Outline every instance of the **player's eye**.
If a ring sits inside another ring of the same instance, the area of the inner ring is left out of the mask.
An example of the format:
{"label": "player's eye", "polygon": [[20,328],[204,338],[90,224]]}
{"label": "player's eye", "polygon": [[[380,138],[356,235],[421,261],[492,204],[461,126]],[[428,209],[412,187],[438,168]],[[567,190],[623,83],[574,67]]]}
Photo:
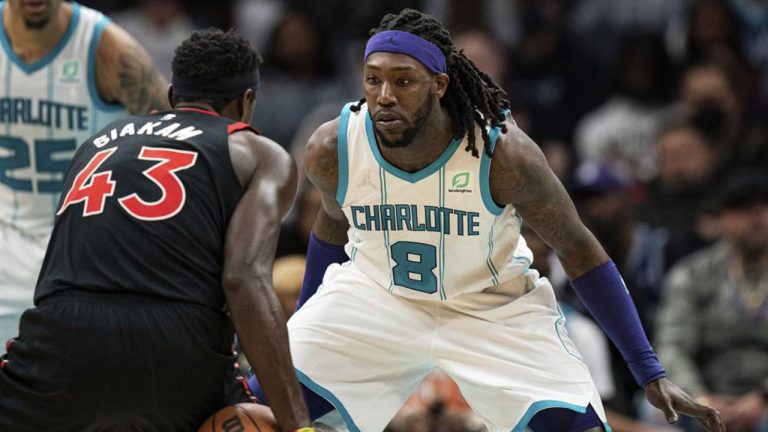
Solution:
{"label": "player's eye", "polygon": [[409,79],[405,78],[401,78],[397,80],[397,84],[401,86],[406,86],[411,84],[413,82]]}
{"label": "player's eye", "polygon": [[370,75],[366,77],[366,83],[370,85],[374,85],[379,84],[380,81],[377,76]]}

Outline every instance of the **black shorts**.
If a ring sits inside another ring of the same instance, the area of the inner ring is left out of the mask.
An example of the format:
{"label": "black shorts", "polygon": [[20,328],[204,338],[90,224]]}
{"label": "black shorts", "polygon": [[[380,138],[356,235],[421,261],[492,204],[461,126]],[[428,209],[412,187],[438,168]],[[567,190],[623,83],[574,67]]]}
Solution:
{"label": "black shorts", "polygon": [[225,314],[200,305],[167,301],[147,296],[118,293],[97,294],[74,290],[60,293],[45,299],[36,308],[25,311],[20,324],[20,336],[9,344],[0,369],[0,431],[29,432],[123,432],[195,432],[205,419],[223,406],[251,400],[245,381],[236,368],[232,344],[234,332],[232,322]]}

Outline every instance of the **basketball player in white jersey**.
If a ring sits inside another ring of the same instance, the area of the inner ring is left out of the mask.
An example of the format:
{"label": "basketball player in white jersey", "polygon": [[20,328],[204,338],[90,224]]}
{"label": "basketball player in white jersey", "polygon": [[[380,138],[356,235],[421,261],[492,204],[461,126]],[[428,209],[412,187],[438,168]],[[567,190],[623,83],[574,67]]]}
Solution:
{"label": "basketball player in white jersey", "polygon": [[[550,284],[531,267],[531,253],[520,234],[521,217],[554,249],[582,300],[625,357],[639,385],[644,386],[648,398],[673,423],[681,412],[698,417],[712,431],[724,431],[718,412],[698,404],[668,380],[641,327],[634,305],[613,263],[592,234],[583,226],[566,192],[547,165],[540,149],[503,113],[509,105],[504,92],[453,46],[448,32],[434,18],[408,8],[397,15],[386,15],[367,43],[364,67],[364,100],[345,106],[340,117],[320,127],[307,144],[306,174],[325,195],[308,251],[307,277],[299,309],[289,322],[291,349],[300,380],[309,391],[308,404],[314,419],[334,408],[351,431],[381,431],[426,374],[439,367],[456,381],[466,399],[491,432],[508,431],[560,432],[609,431],[599,396],[586,367],[568,336]],[[322,286],[304,303],[322,274]]]}
{"label": "basketball player in white jersey", "polygon": [[112,121],[129,113],[143,113],[156,108],[167,108],[167,83],[154,69],[146,52],[133,38],[100,13],[80,5],[59,0],[7,0],[0,3],[0,39],[2,54],[0,58],[0,339],[2,343],[17,334],[19,317],[24,310],[32,305],[32,295],[53,222],[54,210],[62,185],[63,176],[76,145]]}

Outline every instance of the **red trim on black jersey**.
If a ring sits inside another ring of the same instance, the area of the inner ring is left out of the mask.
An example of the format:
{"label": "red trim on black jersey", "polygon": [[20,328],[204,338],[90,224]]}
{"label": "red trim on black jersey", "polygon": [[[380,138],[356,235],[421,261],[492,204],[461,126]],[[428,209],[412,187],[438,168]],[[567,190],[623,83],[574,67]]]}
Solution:
{"label": "red trim on black jersey", "polygon": [[182,107],[178,108],[174,108],[177,110],[184,111],[191,111],[203,113],[212,115],[216,116],[220,116],[220,114],[216,113],[217,112],[197,108],[187,107]]}
{"label": "red trim on black jersey", "polygon": [[252,392],[249,385],[247,380],[243,376],[238,374],[235,378],[243,387],[246,395],[250,400],[251,402],[256,403],[263,403],[263,401],[260,401]]}
{"label": "red trim on black jersey", "polygon": [[229,123],[227,130],[228,134],[232,134],[232,133],[243,130],[249,130],[259,135],[261,135],[259,131],[251,125],[243,122],[235,122],[230,124]]}

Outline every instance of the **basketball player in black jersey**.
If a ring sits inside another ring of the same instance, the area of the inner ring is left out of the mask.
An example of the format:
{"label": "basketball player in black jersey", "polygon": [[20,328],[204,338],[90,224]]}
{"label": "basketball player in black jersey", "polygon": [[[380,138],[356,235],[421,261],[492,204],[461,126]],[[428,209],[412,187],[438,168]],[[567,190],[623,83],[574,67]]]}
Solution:
{"label": "basketball player in black jersey", "polygon": [[245,384],[237,374],[232,346],[235,330],[248,359],[260,379],[280,427],[286,432],[309,426],[309,420],[290,357],[284,318],[272,288],[271,270],[281,219],[293,201],[296,189],[296,167],[288,154],[276,143],[260,135],[244,122],[251,118],[258,79],[259,58],[246,41],[234,33],[211,30],[195,33],[177,48],[173,66],[174,80],[169,95],[174,110],[116,121],[83,143],[76,152],[65,180],[53,233],[35,292],[35,308],[27,311],[20,322],[20,334],[0,361],[0,431],[143,431],[193,431],[222,406],[251,400]]}

